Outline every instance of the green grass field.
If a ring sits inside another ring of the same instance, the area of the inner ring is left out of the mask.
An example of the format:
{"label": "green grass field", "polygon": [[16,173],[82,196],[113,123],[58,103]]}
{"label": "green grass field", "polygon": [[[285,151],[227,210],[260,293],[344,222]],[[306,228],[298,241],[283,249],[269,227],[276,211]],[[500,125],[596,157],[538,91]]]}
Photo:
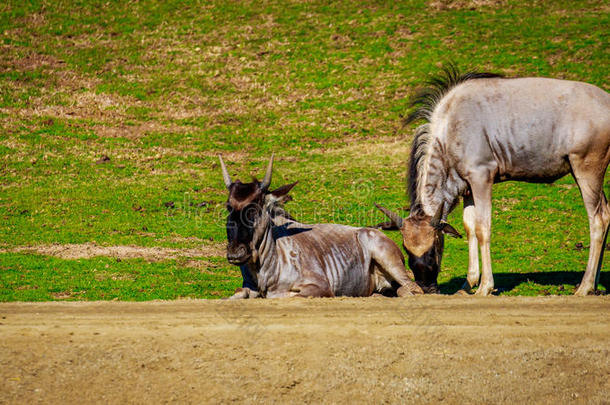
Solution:
{"label": "green grass field", "polygon": [[[401,116],[408,112],[408,97],[445,62],[454,61],[461,67],[500,72],[510,76],[546,76],[590,82],[608,91],[610,9],[606,1],[462,1],[350,2],[116,1],[10,1],[0,4],[0,301],[69,299],[84,300],[111,299],[138,300],[228,296],[241,282],[239,271],[224,260],[224,188],[216,155],[222,153],[232,175],[247,181],[252,175],[262,176],[269,154],[276,152],[274,185],[299,180],[287,209],[302,221],[371,225],[384,219],[372,206],[375,201],[397,210],[408,204],[405,193],[406,162],[414,127],[401,128]],[[492,255],[496,285],[502,295],[570,294],[580,280],[587,260],[588,232],[585,212],[574,180],[565,178],[552,185],[505,183],[494,188]],[[448,239],[440,280],[443,293],[456,292],[466,275],[467,241]],[[157,251],[157,255],[96,255],[90,252],[116,245]],[[94,247],[81,256],[57,254],[62,248]],[[600,290],[610,287],[609,272],[602,272]],[[460,208],[449,219],[461,230]],[[171,251],[188,252],[181,255],[163,254]],[[188,251],[203,251],[191,258]],[[388,233],[398,243],[399,234]]]}

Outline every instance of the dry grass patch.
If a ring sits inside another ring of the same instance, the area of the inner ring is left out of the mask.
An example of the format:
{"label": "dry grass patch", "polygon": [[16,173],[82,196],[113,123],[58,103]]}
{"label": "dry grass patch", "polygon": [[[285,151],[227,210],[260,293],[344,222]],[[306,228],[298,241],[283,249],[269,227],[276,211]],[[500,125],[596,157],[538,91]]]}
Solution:
{"label": "dry grass patch", "polygon": [[106,271],[95,271],[95,275],[94,277],[96,281],[112,280],[115,281],[132,281],[136,279],[136,275],[128,273],[113,273]]}
{"label": "dry grass patch", "polygon": [[208,243],[199,248],[177,249],[173,248],[153,247],[127,246],[100,246],[94,243],[85,243],[83,244],[56,244],[32,246],[18,247],[10,249],[2,249],[3,252],[27,252],[57,257],[64,259],[86,259],[100,256],[117,258],[118,259],[143,259],[151,261],[159,261],[184,257],[213,257],[224,256],[224,243]]}
{"label": "dry grass patch", "polygon": [[461,10],[465,9],[474,10],[481,8],[498,8],[506,6],[508,2],[507,0],[434,0],[429,3],[429,7],[436,10]]}
{"label": "dry grass patch", "polygon": [[[411,142],[407,137],[402,136],[391,138],[382,138],[382,141],[377,140],[366,142],[360,141],[349,142],[345,145],[338,147],[331,147],[324,150],[325,154],[330,156],[339,157],[345,156],[350,162],[359,161],[378,161],[383,157],[384,166],[391,165],[395,165],[398,161],[403,166],[408,158],[410,150]],[[319,153],[319,150],[315,150],[310,153]]]}
{"label": "dry grass patch", "polygon": [[51,295],[54,299],[59,300],[69,299],[77,297],[83,294],[84,291],[63,291],[59,292],[51,293]]}
{"label": "dry grass patch", "polygon": [[116,123],[116,125],[93,125],[92,130],[99,136],[105,138],[116,138],[139,139],[153,133],[161,133],[184,134],[189,132],[193,132],[199,130],[195,127],[186,125],[180,125],[172,123],[166,124],[162,124],[155,120],[133,125],[127,125],[121,122]]}
{"label": "dry grass patch", "polygon": [[41,68],[60,69],[63,67],[65,62],[51,55],[48,55],[35,52],[31,52],[26,55],[27,56],[17,57],[13,54],[11,59],[11,48],[13,52],[17,50],[14,46],[6,45],[1,48],[5,53],[5,57],[9,57],[3,61],[4,69],[8,69],[6,65],[20,71],[29,71]]}

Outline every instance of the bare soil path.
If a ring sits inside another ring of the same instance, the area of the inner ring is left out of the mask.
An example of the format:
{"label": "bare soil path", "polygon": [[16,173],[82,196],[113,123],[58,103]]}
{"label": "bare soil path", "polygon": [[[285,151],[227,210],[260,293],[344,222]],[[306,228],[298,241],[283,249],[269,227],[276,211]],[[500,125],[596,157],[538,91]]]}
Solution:
{"label": "bare soil path", "polygon": [[426,296],[402,299],[398,298],[220,301],[194,300],[138,303],[108,302],[0,303],[0,403],[224,403],[228,402],[315,403],[565,403],[608,403],[610,391],[610,297],[491,297],[487,298]]}

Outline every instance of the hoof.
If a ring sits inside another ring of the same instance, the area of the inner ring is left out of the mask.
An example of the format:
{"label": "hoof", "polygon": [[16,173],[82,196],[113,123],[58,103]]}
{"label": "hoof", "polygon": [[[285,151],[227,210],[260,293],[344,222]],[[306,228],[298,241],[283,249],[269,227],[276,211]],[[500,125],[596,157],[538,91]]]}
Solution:
{"label": "hoof", "polygon": [[473,289],[478,286],[478,278],[475,282],[471,283],[467,280],[464,282],[460,290],[460,291],[464,291],[465,293],[470,294],[474,293]]}
{"label": "hoof", "polygon": [[483,288],[484,287],[479,287],[475,293],[474,295],[481,296],[489,296],[493,291],[493,287]]}
{"label": "hoof", "polygon": [[454,295],[466,296],[470,296],[471,295],[470,292],[464,289],[459,289],[461,290],[456,291]]}
{"label": "hoof", "polygon": [[580,286],[575,292],[574,295],[577,296],[581,296],[594,295],[594,291],[592,289],[588,289],[582,288],[581,290]]}
{"label": "hoof", "polygon": [[397,289],[397,294],[399,297],[410,296],[418,294],[423,294],[423,290],[416,284],[411,285],[404,285]]}
{"label": "hoof", "polygon": [[253,298],[257,297],[258,296],[258,292],[250,290],[249,288],[237,288],[232,296],[227,299],[231,300]]}

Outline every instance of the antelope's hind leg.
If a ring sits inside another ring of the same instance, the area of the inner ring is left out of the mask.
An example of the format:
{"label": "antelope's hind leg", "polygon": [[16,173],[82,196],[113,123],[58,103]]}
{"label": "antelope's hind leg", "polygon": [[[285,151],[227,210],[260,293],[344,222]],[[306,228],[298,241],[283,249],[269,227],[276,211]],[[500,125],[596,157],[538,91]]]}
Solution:
{"label": "antelope's hind leg", "polygon": [[315,272],[312,272],[301,269],[301,277],[297,280],[294,283],[286,293],[288,297],[300,297],[304,298],[311,297],[334,297],[335,295],[329,283],[328,279]]}
{"label": "antelope's hind leg", "polygon": [[314,298],[329,297],[335,297],[331,290],[329,286],[322,286],[315,283],[304,283],[302,284],[295,284],[290,290],[288,297]]}
{"label": "antelope's hind leg", "polygon": [[591,164],[590,159],[585,160],[579,157],[570,156],[570,161],[572,168],[573,175],[580,189],[584,204],[588,215],[590,235],[590,244],[588,261],[586,269],[579,287],[574,294],[584,296],[596,290],[603,259],[604,249],[604,243],[607,234],[610,221],[610,208],[603,190],[603,182],[607,160],[603,170],[590,171]]}
{"label": "antelope's hind leg", "polygon": [[403,255],[397,245],[390,239],[385,236],[381,231],[372,229],[363,229],[359,236],[360,240],[364,247],[368,247],[371,255],[371,259],[377,264],[377,268],[391,281],[392,280],[400,285],[396,292],[398,296],[406,296],[416,294],[423,294],[423,291],[419,285],[413,281],[414,277],[410,269],[405,268]]}

